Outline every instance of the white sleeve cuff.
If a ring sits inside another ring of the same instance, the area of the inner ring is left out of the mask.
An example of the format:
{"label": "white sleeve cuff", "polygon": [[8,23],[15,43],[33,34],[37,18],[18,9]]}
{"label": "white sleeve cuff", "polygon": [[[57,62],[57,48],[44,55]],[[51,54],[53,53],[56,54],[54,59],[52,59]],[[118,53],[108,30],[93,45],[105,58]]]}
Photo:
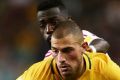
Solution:
{"label": "white sleeve cuff", "polygon": [[92,49],[92,52],[96,53],[96,48],[92,45],[88,46]]}

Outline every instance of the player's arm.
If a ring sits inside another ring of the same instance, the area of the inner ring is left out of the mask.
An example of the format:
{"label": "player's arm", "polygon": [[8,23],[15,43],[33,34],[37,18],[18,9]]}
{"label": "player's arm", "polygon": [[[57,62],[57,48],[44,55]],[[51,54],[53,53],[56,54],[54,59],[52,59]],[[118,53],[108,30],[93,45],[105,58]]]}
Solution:
{"label": "player's arm", "polygon": [[107,52],[110,46],[108,42],[101,38],[97,39],[95,39],[89,44],[90,48],[92,48],[93,51],[93,47],[94,48],[96,48],[94,50],[96,50],[96,52],[100,52],[105,53]]}
{"label": "player's arm", "polygon": [[84,38],[85,38],[84,41],[88,43],[88,45],[92,50],[94,52],[101,52],[106,53],[108,50],[110,46],[108,42],[105,40],[101,38],[90,32],[86,30],[82,30]]}

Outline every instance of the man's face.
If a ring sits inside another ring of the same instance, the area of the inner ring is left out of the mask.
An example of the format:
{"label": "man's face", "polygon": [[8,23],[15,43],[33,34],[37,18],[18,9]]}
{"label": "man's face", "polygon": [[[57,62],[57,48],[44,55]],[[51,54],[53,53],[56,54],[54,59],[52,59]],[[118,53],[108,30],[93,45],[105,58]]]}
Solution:
{"label": "man's face", "polygon": [[72,78],[77,74],[78,74],[81,69],[81,66],[80,66],[83,60],[83,56],[84,50],[80,45],[78,41],[77,43],[76,41],[73,37],[72,35],[70,35],[66,36],[67,37],[61,39],[57,39],[53,37],[52,36],[51,43],[52,48],[51,46],[53,53],[53,54],[57,63],[57,66],[63,78],[69,80],[67,79],[71,80],[71,78]]}
{"label": "man's face", "polygon": [[66,19],[66,17],[62,15],[61,14],[58,8],[54,8],[44,11],[39,11],[38,14],[38,19],[40,28],[40,32],[41,30],[44,35],[44,37],[48,42],[50,40],[51,36],[51,35],[56,28],[56,24],[57,24],[62,21],[65,21]]}

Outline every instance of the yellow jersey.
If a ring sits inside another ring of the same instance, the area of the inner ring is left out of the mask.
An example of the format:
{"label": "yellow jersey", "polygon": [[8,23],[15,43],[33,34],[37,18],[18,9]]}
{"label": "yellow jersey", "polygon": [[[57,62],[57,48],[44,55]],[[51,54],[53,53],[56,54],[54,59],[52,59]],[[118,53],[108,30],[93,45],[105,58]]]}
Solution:
{"label": "yellow jersey", "polygon": [[[78,80],[120,80],[120,74],[119,76],[120,71],[120,67],[115,63],[112,61],[108,55],[101,53],[93,53],[85,52],[87,53],[83,55],[84,57],[84,58],[86,65],[86,69],[84,73],[82,75]],[[56,63],[53,57],[52,56],[48,56],[50,57],[47,57],[42,61],[34,64],[20,76],[17,80],[62,80],[62,78],[58,71],[57,66],[56,68]]]}

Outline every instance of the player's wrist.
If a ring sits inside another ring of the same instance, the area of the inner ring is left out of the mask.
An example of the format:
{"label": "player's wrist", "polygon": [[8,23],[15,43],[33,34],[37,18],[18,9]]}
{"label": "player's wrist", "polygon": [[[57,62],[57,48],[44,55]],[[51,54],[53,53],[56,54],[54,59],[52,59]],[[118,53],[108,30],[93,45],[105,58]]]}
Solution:
{"label": "player's wrist", "polygon": [[92,49],[92,52],[96,53],[97,52],[95,47],[92,45],[88,46]]}

